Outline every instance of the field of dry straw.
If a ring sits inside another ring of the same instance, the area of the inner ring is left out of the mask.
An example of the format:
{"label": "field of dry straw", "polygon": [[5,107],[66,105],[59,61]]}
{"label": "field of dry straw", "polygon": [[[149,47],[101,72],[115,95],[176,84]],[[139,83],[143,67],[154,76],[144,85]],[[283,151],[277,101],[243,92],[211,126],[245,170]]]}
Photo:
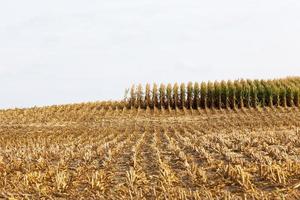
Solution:
{"label": "field of dry straw", "polygon": [[[99,102],[25,109],[0,110],[0,198],[7,199],[300,199],[300,124],[299,95],[299,79],[295,78],[286,82],[278,83],[282,89],[276,93],[271,89],[272,101],[267,90],[258,90],[257,94],[250,88],[248,97],[245,92],[239,93],[238,89],[231,90],[232,85],[227,85],[225,93],[217,93],[216,87],[209,93],[190,85],[185,94],[168,90],[162,91],[158,97],[147,92],[141,98],[132,91],[132,97],[121,102]],[[210,91],[211,84],[205,91]],[[266,95],[260,97],[265,91]],[[225,98],[222,94],[228,94]]]}

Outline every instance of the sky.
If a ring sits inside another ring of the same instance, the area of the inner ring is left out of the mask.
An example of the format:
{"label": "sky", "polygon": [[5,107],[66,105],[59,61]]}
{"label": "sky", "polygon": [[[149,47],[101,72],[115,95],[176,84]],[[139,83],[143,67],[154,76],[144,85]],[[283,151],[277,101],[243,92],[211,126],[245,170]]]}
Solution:
{"label": "sky", "polygon": [[123,98],[125,89],[133,84],[181,82],[247,78],[273,78],[300,75],[300,0],[294,0],[185,0],[113,0],[106,1],[92,0],[86,1],[72,0],[10,0],[0,2],[0,108],[27,107],[104,100],[117,100]]}

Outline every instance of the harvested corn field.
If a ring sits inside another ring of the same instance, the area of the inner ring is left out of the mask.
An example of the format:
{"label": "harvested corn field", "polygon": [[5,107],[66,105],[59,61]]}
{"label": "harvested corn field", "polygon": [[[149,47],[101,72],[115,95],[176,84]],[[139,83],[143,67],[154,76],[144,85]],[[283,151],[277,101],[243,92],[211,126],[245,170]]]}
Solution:
{"label": "harvested corn field", "polygon": [[300,199],[300,111],[298,107],[244,108],[236,110],[228,109],[135,109],[119,109],[108,103],[91,103],[39,108],[6,110],[0,112],[0,197],[6,199],[167,199]]}

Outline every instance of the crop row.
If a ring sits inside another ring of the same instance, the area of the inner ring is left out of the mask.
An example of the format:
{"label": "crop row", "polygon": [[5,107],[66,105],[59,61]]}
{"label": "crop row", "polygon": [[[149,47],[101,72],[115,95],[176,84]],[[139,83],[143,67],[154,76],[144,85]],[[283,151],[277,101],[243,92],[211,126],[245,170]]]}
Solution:
{"label": "crop row", "polygon": [[130,90],[129,97],[124,99],[128,108],[150,108],[181,109],[185,108],[190,109],[208,108],[227,109],[233,109],[246,107],[248,108],[281,106],[286,107],[299,106],[300,102],[300,77],[289,77],[291,78],[268,80],[244,80],[244,79],[232,81],[221,81],[196,83],[189,82],[187,85],[183,83],[179,84],[160,84],[160,86],[154,83],[151,88],[151,84],[146,84],[145,88],[140,84],[137,86],[133,85]]}

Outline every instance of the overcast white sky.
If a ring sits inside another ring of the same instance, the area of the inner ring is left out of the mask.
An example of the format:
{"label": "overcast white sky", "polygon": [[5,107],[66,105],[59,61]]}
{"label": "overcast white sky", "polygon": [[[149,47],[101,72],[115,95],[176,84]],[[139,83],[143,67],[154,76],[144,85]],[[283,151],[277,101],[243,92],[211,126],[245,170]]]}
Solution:
{"label": "overcast white sky", "polygon": [[291,75],[300,75],[300,0],[183,0],[109,0],[105,1],[93,0],[84,1],[74,0],[2,0],[0,6],[0,108],[21,107],[114,99],[122,98],[125,89],[133,83],[160,82],[178,82],[246,78],[270,78]]}

